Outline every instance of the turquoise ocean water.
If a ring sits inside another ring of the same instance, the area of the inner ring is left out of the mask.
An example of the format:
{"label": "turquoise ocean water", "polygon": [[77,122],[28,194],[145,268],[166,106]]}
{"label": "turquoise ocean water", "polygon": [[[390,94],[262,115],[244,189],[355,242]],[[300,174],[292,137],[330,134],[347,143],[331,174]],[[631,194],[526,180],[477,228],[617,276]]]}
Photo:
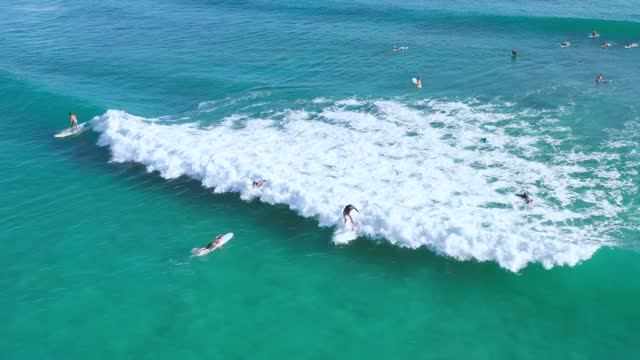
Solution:
{"label": "turquoise ocean water", "polygon": [[[0,13],[0,222],[0,289],[0,358],[5,359],[270,359],[275,358],[312,359],[635,359],[639,357],[640,242],[639,238],[640,48],[624,49],[625,42],[640,42],[640,7],[629,1],[598,3],[572,1],[308,1],[3,1]],[[235,232],[233,241],[206,257],[190,258],[191,248],[205,245],[218,233]],[[68,127],[68,111],[75,112],[88,130],[60,140],[52,136]],[[358,206],[357,226],[344,228],[339,214],[348,202]],[[535,200],[529,207],[512,194],[528,191]],[[251,180],[267,179],[262,190],[251,189]],[[418,92],[410,80],[421,76],[425,87]],[[598,85],[593,81],[600,72],[611,82]],[[595,40],[585,36],[594,28],[603,35]],[[605,40],[614,43],[608,50],[599,47]],[[393,45],[410,47],[394,54]]]}

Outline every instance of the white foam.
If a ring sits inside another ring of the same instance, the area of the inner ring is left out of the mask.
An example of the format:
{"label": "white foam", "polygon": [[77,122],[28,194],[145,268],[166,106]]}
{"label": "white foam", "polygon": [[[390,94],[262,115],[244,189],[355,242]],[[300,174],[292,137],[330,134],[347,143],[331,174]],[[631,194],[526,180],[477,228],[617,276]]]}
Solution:
{"label": "white foam", "polygon": [[[607,242],[608,220],[625,210],[624,206],[605,199],[620,197],[619,190],[602,190],[602,183],[619,180],[616,173],[604,168],[590,169],[577,163],[596,157],[580,153],[559,154],[553,164],[538,162],[528,156],[538,150],[533,144],[546,139],[530,135],[480,146],[478,136],[500,135],[503,128],[494,123],[525,115],[499,112],[500,107],[468,105],[462,102],[426,101],[409,104],[398,101],[370,101],[354,99],[335,101],[317,99],[310,102],[310,107],[325,106],[320,110],[293,109],[264,118],[235,113],[214,126],[203,127],[198,124],[164,125],[120,111],[112,110],[94,119],[94,129],[100,133],[98,145],[110,147],[114,162],[137,162],[169,179],[184,175],[198,180],[218,193],[238,191],[243,199],[257,198],[269,204],[286,204],[300,215],[317,219],[320,225],[336,227],[335,242],[347,243],[359,235],[383,239],[400,246],[414,248],[425,246],[440,254],[463,260],[495,261],[506,269],[517,271],[533,261],[549,268],[558,265],[573,265],[589,257]],[[351,230],[343,230],[341,210],[349,202],[361,210],[357,226]],[[529,207],[512,194],[524,190],[534,195],[536,201]],[[597,170],[600,177],[582,179],[573,175],[580,172]],[[587,201],[590,208],[584,211],[568,209],[578,201]],[[250,188],[255,179],[268,179],[267,184],[258,190]],[[487,126],[494,126],[496,133],[486,134]],[[245,126],[234,126],[240,120]],[[605,219],[594,219],[592,213]]]}

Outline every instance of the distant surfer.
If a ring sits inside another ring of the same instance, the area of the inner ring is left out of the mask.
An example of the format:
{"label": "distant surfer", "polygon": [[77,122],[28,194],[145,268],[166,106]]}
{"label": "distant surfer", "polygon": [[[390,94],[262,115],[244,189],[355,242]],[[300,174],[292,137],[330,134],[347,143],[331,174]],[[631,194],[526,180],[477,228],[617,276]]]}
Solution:
{"label": "distant surfer", "polygon": [[596,83],[604,83],[606,82],[602,74],[599,74],[596,79]]}
{"label": "distant surfer", "polygon": [[393,48],[393,52],[402,51],[409,49],[407,48],[409,47],[400,46],[402,47],[394,46]]}
{"label": "distant surfer", "polygon": [[533,202],[533,201],[527,193],[528,192],[524,192],[521,194],[514,194],[517,196],[521,198],[525,201],[526,204],[529,204]]}
{"label": "distant surfer", "polygon": [[345,224],[347,223],[347,219],[349,219],[352,224],[355,225],[355,223],[352,218],[350,214],[352,210],[354,210],[359,213],[358,209],[353,205],[352,204],[348,204],[343,210],[343,217]]}
{"label": "distant surfer", "polygon": [[252,186],[254,188],[261,188],[264,184],[267,181],[265,180],[261,180],[257,181],[253,181]]}
{"label": "distant surfer", "polygon": [[612,45],[611,43],[605,42],[601,45],[601,48],[605,49],[611,47]]}
{"label": "distant surfer", "polygon": [[628,43],[623,46],[627,49],[634,48],[640,46],[636,43]]}
{"label": "distant surfer", "polygon": [[484,137],[482,138],[480,138],[479,141],[483,143],[488,143],[488,138]]}
{"label": "distant surfer", "polygon": [[78,124],[76,115],[70,112],[69,113],[70,120],[72,131],[76,131],[78,127]]}
{"label": "distant surfer", "polygon": [[561,47],[566,48],[566,47],[570,47],[571,45],[571,43],[567,41],[565,41],[561,43]]}
{"label": "distant surfer", "polygon": [[593,30],[590,35],[590,37],[595,38],[599,37],[600,35],[597,31]]}
{"label": "distant surfer", "polygon": [[217,246],[221,240],[222,236],[221,235],[217,235],[214,240],[208,244],[207,244],[205,248],[200,249],[201,251],[210,250],[211,250]]}
{"label": "distant surfer", "polygon": [[416,77],[414,82],[415,82],[416,87],[418,88],[422,88],[422,83],[421,79],[422,78]]}
{"label": "distant surfer", "polygon": [[516,49],[512,49],[512,54],[511,52],[512,57],[514,57],[518,56],[518,51]]}

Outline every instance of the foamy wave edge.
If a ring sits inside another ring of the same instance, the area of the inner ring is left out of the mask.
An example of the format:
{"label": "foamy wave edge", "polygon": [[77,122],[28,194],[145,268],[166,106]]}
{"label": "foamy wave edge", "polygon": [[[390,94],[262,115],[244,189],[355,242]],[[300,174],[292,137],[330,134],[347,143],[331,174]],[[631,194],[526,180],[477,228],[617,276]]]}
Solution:
{"label": "foamy wave edge", "polygon": [[[93,130],[99,133],[98,145],[110,147],[113,162],[133,162],[143,164],[149,172],[158,171],[162,177],[169,179],[187,175],[217,193],[236,192],[245,200],[256,198],[270,204],[285,204],[301,216],[316,218],[322,227],[335,227],[337,236],[343,231],[341,211],[344,204],[353,203],[362,211],[354,235],[383,239],[395,245],[414,249],[424,246],[439,254],[460,260],[495,261],[503,268],[516,272],[531,263],[540,263],[546,268],[567,265],[572,266],[592,256],[603,244],[563,241],[544,234],[541,239],[519,227],[527,222],[517,218],[524,211],[517,200],[507,195],[502,201],[513,205],[514,209],[495,209],[496,214],[478,209],[471,199],[459,198],[452,200],[441,194],[430,196],[423,202],[413,199],[434,188],[423,188],[423,181],[436,182],[453,192],[456,186],[482,187],[485,182],[475,180],[478,174],[467,168],[453,169],[451,178],[444,169],[441,174],[425,179],[402,178],[402,185],[392,184],[393,176],[385,178],[385,171],[398,171],[391,162],[381,171],[376,170],[381,157],[369,160],[353,153],[371,151],[368,144],[391,137],[402,146],[381,149],[382,157],[413,157],[402,148],[410,149],[414,143],[396,139],[410,127],[403,123],[415,113],[396,124],[380,124],[380,119],[368,114],[343,112],[335,108],[328,108],[322,113],[338,123],[348,116],[349,127],[309,120],[306,111],[291,111],[281,123],[268,119],[251,119],[241,131],[233,127],[238,118],[230,117],[217,126],[203,128],[196,124],[165,125],[118,110],[110,110],[92,120]],[[432,168],[439,169],[455,166],[454,162],[433,156]],[[258,191],[250,187],[251,180],[268,179],[268,185]],[[356,131],[371,126],[371,136],[358,141]],[[465,182],[449,186],[445,183],[455,176],[469,176]],[[387,103],[393,111],[397,111],[397,104]],[[333,172],[332,177],[323,176],[324,172]],[[436,140],[428,139],[429,145],[437,144]],[[409,170],[417,163],[408,163]],[[555,216],[564,216],[560,210]],[[493,227],[488,231],[483,230],[487,226]]]}

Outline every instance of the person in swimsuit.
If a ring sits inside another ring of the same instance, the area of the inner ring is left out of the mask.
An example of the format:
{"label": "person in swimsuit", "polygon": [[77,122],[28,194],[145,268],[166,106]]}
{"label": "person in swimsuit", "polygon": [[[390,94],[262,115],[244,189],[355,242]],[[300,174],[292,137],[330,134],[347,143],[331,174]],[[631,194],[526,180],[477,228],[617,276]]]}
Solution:
{"label": "person in swimsuit", "polygon": [[217,235],[213,241],[208,244],[207,245],[203,250],[210,250],[217,246],[219,243],[222,237],[221,235]]}
{"label": "person in swimsuit", "polygon": [[72,129],[72,131],[76,131],[78,127],[78,124],[76,115],[70,112],[69,113],[70,121]]}
{"label": "person in swimsuit", "polygon": [[532,200],[527,193],[528,192],[524,192],[521,194],[514,194],[517,196],[521,198],[525,201],[526,204],[529,204],[533,202],[533,198]]}
{"label": "person in swimsuit", "polygon": [[347,219],[354,225],[355,225],[355,223],[352,218],[350,214],[352,210],[354,210],[359,213],[358,209],[353,205],[352,204],[348,204],[343,210],[343,218],[346,225]]}

